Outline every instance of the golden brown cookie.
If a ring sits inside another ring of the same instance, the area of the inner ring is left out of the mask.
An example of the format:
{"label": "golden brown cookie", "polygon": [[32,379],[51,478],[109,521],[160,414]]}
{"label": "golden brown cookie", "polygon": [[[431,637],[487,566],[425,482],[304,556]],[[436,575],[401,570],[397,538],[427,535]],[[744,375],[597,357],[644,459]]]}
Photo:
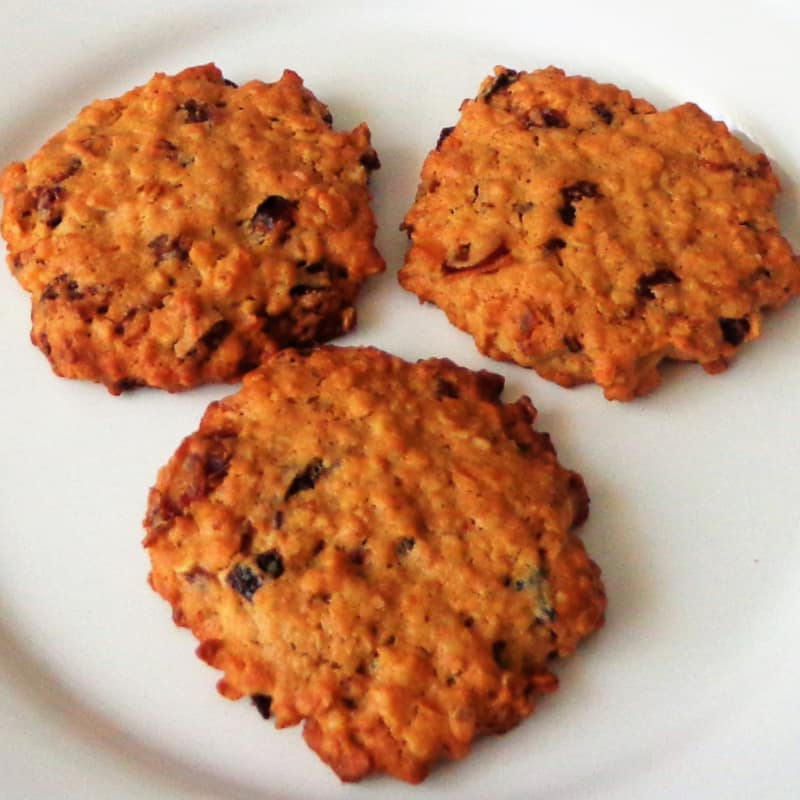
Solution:
{"label": "golden brown cookie", "polygon": [[623,90],[551,68],[529,73],[500,68],[483,82],[477,99],[464,101],[456,127],[444,129],[423,167],[417,199],[403,222],[412,243],[399,277],[403,287],[444,309],[451,322],[472,334],[480,350],[493,358],[515,361],[564,386],[596,381],[609,399],[628,400],[653,390],[660,382],[659,365],[665,358],[699,362],[710,374],[722,371],[743,342],[760,336],[763,309],[779,307],[800,291],[800,264],[780,232],[772,206],[780,186],[764,154],[751,154],[727,128],[690,103],[661,112]]}
{"label": "golden brown cookie", "polygon": [[151,490],[146,521],[152,585],[172,606],[175,623],[189,627],[200,641],[197,655],[224,672],[218,690],[229,699],[250,696],[264,716],[274,716],[278,728],[305,722],[305,740],[344,780],[355,781],[377,770],[418,783],[437,759],[465,757],[475,736],[505,731],[532,712],[539,697],[557,687],[549,660],[572,653],[579,641],[601,625],[606,603],[599,570],[570,529],[585,519],[589,501],[580,476],[560,466],[547,435],[533,431],[534,408],[526,396],[509,405],[500,402],[503,378],[434,359],[412,364],[374,349],[324,347],[308,354],[286,349],[245,377],[242,391],[210,406],[196,432],[185,439]]}
{"label": "golden brown cookie", "polygon": [[325,341],[350,329],[355,323],[354,301],[363,281],[385,267],[373,243],[376,227],[367,186],[369,174],[379,164],[364,123],[348,134],[332,130],[329,110],[304,87],[301,78],[289,70],[272,85],[253,80],[237,88],[214,65],[205,65],[170,76],[160,74],[119,98],[94,102],[26,162],[9,165],[0,179],[5,201],[1,230],[8,244],[10,270],[32,295],[32,341],[46,354],[58,375],[102,382],[114,393],[139,383],[174,391],[209,382],[235,380],[280,347]]}

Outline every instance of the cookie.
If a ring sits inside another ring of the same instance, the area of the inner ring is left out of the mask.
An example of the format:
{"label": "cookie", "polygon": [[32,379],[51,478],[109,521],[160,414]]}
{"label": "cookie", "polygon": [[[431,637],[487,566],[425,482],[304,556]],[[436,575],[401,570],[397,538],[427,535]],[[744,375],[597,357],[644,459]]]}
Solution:
{"label": "cookie", "polygon": [[423,167],[417,197],[403,224],[412,242],[399,276],[402,286],[443,309],[452,323],[470,333],[483,354],[533,368],[543,377],[566,387],[593,381],[600,385],[608,399],[629,400],[652,391],[660,382],[659,365],[666,359],[699,362],[709,374],[723,371],[744,342],[760,336],[764,309],[778,308],[800,291],[800,263],[782,235],[772,206],[780,187],[766,156],[749,152],[728,129],[690,102],[662,112],[624,90],[550,68],[529,73],[500,68],[482,83],[477,99],[464,101],[457,125],[444,129]]}
{"label": "cookie", "polygon": [[284,350],[245,377],[241,392],[210,405],[197,431],[184,440],[150,491],[145,543],[152,561],[151,584],[172,606],[175,623],[189,627],[200,642],[197,655],[224,673],[218,689],[227,698],[251,697],[258,710],[282,728],[305,721],[304,739],[343,780],[356,781],[377,770],[416,784],[438,759],[465,757],[475,736],[506,731],[532,712],[539,697],[557,688],[550,659],[571,654],[579,641],[603,624],[605,597],[599,571],[571,529],[585,519],[589,500],[580,476],[560,466],[547,435],[533,431],[534,408],[526,396],[508,405],[500,401],[503,377],[432,359],[412,364],[375,349],[328,347],[310,352]]}
{"label": "cookie", "polygon": [[2,221],[11,272],[32,295],[32,341],[45,353],[58,375],[101,382],[113,393],[141,384],[178,392],[202,383],[234,381],[279,348],[326,341],[347,331],[355,324],[354,302],[364,280],[385,268],[373,242],[376,226],[367,185],[370,171],[379,166],[365,123],[349,133],[333,131],[329,112],[290,70],[273,84],[251,81],[237,88],[213,64],[188,69],[174,76],[160,74],[119,98],[94,102],[26,162],[10,164],[0,178],[5,204]]}

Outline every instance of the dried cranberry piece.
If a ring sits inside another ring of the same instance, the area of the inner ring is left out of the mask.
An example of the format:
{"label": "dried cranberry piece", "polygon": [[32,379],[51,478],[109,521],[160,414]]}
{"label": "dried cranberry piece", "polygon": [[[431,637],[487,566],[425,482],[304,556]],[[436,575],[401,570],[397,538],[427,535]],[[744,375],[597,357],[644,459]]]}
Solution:
{"label": "dried cranberry piece", "polygon": [[255,694],[251,696],[253,704],[264,719],[269,719],[271,715],[271,710],[272,698],[270,695],[262,694]]}
{"label": "dried cranberry piece", "polygon": [[558,213],[563,223],[569,226],[573,226],[576,218],[576,210],[574,206],[570,204],[567,204],[558,209]]}
{"label": "dried cranberry piece", "polygon": [[210,453],[207,458],[205,464],[205,470],[207,475],[210,480],[221,482],[227,474],[229,464],[230,456],[222,457],[214,453]]}
{"label": "dried cranberry piece", "polygon": [[82,166],[82,162],[80,158],[72,157],[64,169],[59,173],[53,177],[53,181],[57,183],[67,179],[77,173],[77,172]]}
{"label": "dried cranberry piece", "polygon": [[201,123],[209,120],[209,107],[204,104],[200,103],[193,99],[189,99],[177,108],[185,112],[185,123]]}
{"label": "dried cranberry piece", "polygon": [[147,546],[169,531],[173,524],[175,519],[183,513],[181,507],[167,495],[163,494],[159,490],[154,490],[151,496],[149,506],[145,520],[145,526],[148,532],[144,544]]}
{"label": "dried cranberry piece", "polygon": [[516,70],[506,69],[495,76],[493,83],[482,93],[481,98],[486,102],[495,94],[505,89],[512,84],[519,78],[519,74]]}
{"label": "dried cranberry piece", "polygon": [[319,478],[326,470],[322,459],[316,458],[311,461],[305,468],[294,477],[287,490],[284,499],[288,499],[292,496],[300,492],[313,488]]}
{"label": "dried cranberry piece", "polygon": [[415,539],[410,537],[404,537],[398,541],[395,549],[398,556],[407,554],[413,550],[415,543]]}
{"label": "dried cranberry piece", "polygon": [[233,331],[233,324],[224,318],[214,323],[200,338],[199,342],[205,346],[208,351],[212,352],[219,348],[224,339]]}
{"label": "dried cranberry piece", "polygon": [[54,300],[62,296],[71,301],[78,300],[84,296],[77,281],[69,277],[65,272],[58,276],[46,287],[41,296],[41,300]]}
{"label": "dried cranberry piece", "polygon": [[259,576],[249,567],[243,563],[239,563],[229,572],[226,578],[227,584],[235,591],[247,600],[251,602],[255,593],[261,588],[263,582]]}
{"label": "dried cranberry piece", "polygon": [[474,264],[461,267],[454,266],[447,263],[442,265],[442,271],[447,275],[463,274],[469,272],[496,272],[500,267],[498,263],[510,253],[509,249],[505,244],[501,244],[497,248],[484,258]]}
{"label": "dried cranberry piece", "polygon": [[256,562],[259,568],[269,577],[273,579],[279,578],[284,572],[284,565],[283,560],[279,552],[275,549],[272,549],[259,554],[256,558]]}
{"label": "dried cranberry piece", "polygon": [[168,258],[175,258],[179,260],[186,260],[189,256],[189,247],[183,237],[171,237],[165,233],[156,237],[149,242],[147,247],[154,252],[156,259],[156,264]]}
{"label": "dried cranberry piece", "polygon": [[719,318],[719,324],[725,341],[733,346],[739,346],[745,339],[750,330],[750,324],[748,318]]}
{"label": "dried cranberry piece", "polygon": [[546,108],[541,110],[542,117],[546,127],[551,128],[567,128],[569,124],[564,115],[563,112],[550,108]]}
{"label": "dried cranberry piece", "polygon": [[504,670],[508,670],[511,665],[511,660],[506,641],[502,640],[497,640],[492,645],[492,654],[497,666]]}
{"label": "dried cranberry piece", "polygon": [[442,378],[438,378],[436,384],[435,393],[437,397],[460,398],[460,392],[458,386],[452,381]]}
{"label": "dried cranberry piece", "polygon": [[278,195],[270,195],[260,203],[251,219],[251,223],[254,229],[261,232],[267,232],[273,230],[280,222],[285,223],[287,228],[294,226],[294,211],[297,206],[297,202]]}
{"label": "dried cranberry piece", "polygon": [[202,463],[202,481],[203,485],[198,496],[205,496],[219,486],[227,475],[235,443],[235,433],[218,433],[209,437],[207,441],[207,447],[204,459]]}
{"label": "dried cranberry piece", "polygon": [[327,287],[317,287],[299,284],[291,287],[289,293],[291,297],[297,297],[304,296],[313,292],[324,290]]}
{"label": "dried cranberry piece", "polygon": [[586,198],[595,198],[601,196],[597,184],[589,181],[582,180],[562,188],[561,191],[563,197],[566,202],[576,202]]}
{"label": "dried cranberry piece", "polygon": [[608,126],[612,123],[614,116],[613,112],[604,105],[606,104],[599,103],[592,105],[592,109]]}
{"label": "dried cranberry piece", "polygon": [[57,227],[61,222],[63,217],[59,203],[64,199],[65,190],[59,185],[54,186],[38,187],[34,192],[36,209],[40,217],[48,227],[53,228]]}
{"label": "dried cranberry piece", "polygon": [[374,149],[370,149],[360,157],[359,162],[368,172],[371,172],[379,169],[381,165],[379,157]]}
{"label": "dried cranberry piece", "polygon": [[180,149],[172,142],[166,139],[160,139],[156,144],[154,149],[157,155],[162,156],[170,160],[176,160]]}
{"label": "dried cranberry piece", "polygon": [[680,283],[681,279],[677,274],[668,268],[661,267],[652,272],[640,276],[637,282],[636,290],[636,294],[643,299],[654,299],[655,297],[651,287],[656,285]]}
{"label": "dried cranberry piece", "polygon": [[36,209],[41,212],[50,210],[53,206],[63,198],[64,194],[64,189],[60,186],[50,186],[48,187],[40,187],[36,192]]}
{"label": "dried cranberry piece", "polygon": [[569,351],[573,353],[577,353],[583,350],[583,345],[577,337],[568,335],[563,337],[563,342]]}
{"label": "dried cranberry piece", "polygon": [[589,181],[579,181],[561,189],[561,193],[565,204],[558,211],[559,215],[564,223],[570,226],[574,225],[576,214],[574,203],[586,198],[595,198],[602,197],[599,191],[597,184]]}
{"label": "dried cranberry piece", "polygon": [[161,253],[166,249],[171,238],[166,234],[160,234],[152,239],[147,245],[148,248],[156,252],[160,259]]}
{"label": "dried cranberry piece", "polygon": [[57,286],[57,280],[52,282],[46,287],[41,296],[41,300],[56,300],[59,296],[59,292]]}
{"label": "dried cranberry piece", "polygon": [[343,266],[324,259],[308,264],[302,262],[298,265],[306,274],[313,275],[325,273],[330,279],[346,279],[349,275],[347,268]]}

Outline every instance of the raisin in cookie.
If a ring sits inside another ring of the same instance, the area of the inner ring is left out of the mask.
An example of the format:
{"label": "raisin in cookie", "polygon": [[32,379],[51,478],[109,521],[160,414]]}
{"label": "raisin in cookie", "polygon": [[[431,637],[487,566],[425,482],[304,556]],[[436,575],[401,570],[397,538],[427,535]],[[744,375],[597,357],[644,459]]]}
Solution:
{"label": "raisin in cookie", "polygon": [[458,124],[443,131],[424,164],[417,199],[403,222],[412,243],[399,277],[403,287],[443,308],[451,322],[470,333],[485,355],[531,367],[544,377],[566,387],[594,380],[609,399],[628,400],[653,390],[660,382],[659,365],[665,358],[698,362],[710,373],[722,371],[743,342],[760,336],[763,309],[779,307],[800,291],[800,264],[780,232],[772,206],[780,187],[765,155],[749,153],[736,137],[692,103],[662,111],[614,86],[566,75],[553,67],[530,73],[499,68],[482,85],[477,99],[464,101]]}
{"label": "raisin in cookie", "polygon": [[187,437],[161,472],[149,498],[145,542],[152,560],[151,585],[173,606],[173,618],[199,638],[198,656],[225,673],[218,688],[227,698],[252,697],[258,709],[282,727],[305,721],[305,741],[345,780],[354,781],[380,770],[411,782],[422,781],[435,760],[464,757],[476,735],[505,731],[532,712],[539,696],[557,688],[550,658],[572,654],[579,641],[603,624],[605,597],[598,569],[570,529],[587,517],[588,497],[580,476],[560,466],[547,435],[532,430],[535,410],[526,396],[509,405],[500,402],[503,378],[434,359],[412,364],[374,349],[324,347],[308,354],[286,349],[245,377],[242,391],[209,407],[197,432]]}
{"label": "raisin in cookie", "polygon": [[1,230],[8,244],[10,270],[32,295],[32,341],[46,354],[58,375],[102,382],[114,393],[138,383],[174,391],[209,382],[235,380],[281,346],[322,342],[349,330],[355,323],[354,302],[362,282],[385,267],[373,243],[376,227],[367,186],[369,174],[379,164],[364,123],[348,134],[332,130],[329,110],[304,87],[301,78],[289,70],[272,85],[253,80],[237,88],[214,65],[205,65],[170,76],[162,74],[119,98],[94,102],[26,162],[10,164],[0,179],[0,190],[6,198]]}

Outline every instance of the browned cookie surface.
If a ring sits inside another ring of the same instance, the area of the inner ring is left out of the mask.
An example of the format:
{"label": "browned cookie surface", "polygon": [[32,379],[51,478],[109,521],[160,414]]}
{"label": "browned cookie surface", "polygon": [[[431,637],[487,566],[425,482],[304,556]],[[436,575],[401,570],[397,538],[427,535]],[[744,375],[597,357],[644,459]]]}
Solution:
{"label": "browned cookie surface", "polygon": [[469,332],[486,355],[532,367],[543,376],[566,387],[594,380],[609,399],[628,400],[652,390],[660,381],[658,366],[665,359],[697,361],[709,372],[722,371],[741,344],[760,335],[763,309],[779,307],[800,291],[800,265],[780,232],[772,206],[780,187],[765,155],[750,153],[736,137],[692,103],[662,111],[618,88],[551,68],[528,73],[499,68],[482,85],[477,99],[463,102],[459,123],[443,132],[423,167],[417,199],[403,222],[412,242],[399,278],[403,286],[442,308],[454,324]]}
{"label": "browned cookie surface", "polygon": [[211,64],[169,76],[161,74],[121,97],[92,103],[26,162],[10,164],[0,179],[5,202],[2,223],[12,273],[32,295],[32,337],[60,375],[103,382],[115,393],[130,385],[144,384],[174,391],[209,382],[235,380],[281,346],[322,342],[350,329],[355,321],[354,300],[363,281],[385,267],[373,244],[375,227],[367,184],[370,170],[379,165],[365,124],[348,133],[333,131],[328,111],[290,70],[272,85],[253,80],[237,88]]}
{"label": "browned cookie surface", "polygon": [[306,742],[345,780],[357,780],[377,770],[418,783],[436,760],[463,757],[478,734],[506,731],[532,712],[539,697],[557,687],[550,659],[571,654],[580,640],[602,624],[606,601],[598,570],[571,529],[588,514],[588,498],[580,476],[560,466],[547,435],[533,431],[534,408],[525,396],[510,405],[499,401],[503,378],[434,359],[412,364],[374,349],[325,347],[306,355],[287,349],[245,377],[242,391],[210,406],[197,431],[185,439],[152,488],[146,520],[152,586],[172,605],[175,622],[189,627],[200,641],[198,655],[225,673],[218,686],[226,697],[251,696],[259,710],[282,727],[305,721]]}

